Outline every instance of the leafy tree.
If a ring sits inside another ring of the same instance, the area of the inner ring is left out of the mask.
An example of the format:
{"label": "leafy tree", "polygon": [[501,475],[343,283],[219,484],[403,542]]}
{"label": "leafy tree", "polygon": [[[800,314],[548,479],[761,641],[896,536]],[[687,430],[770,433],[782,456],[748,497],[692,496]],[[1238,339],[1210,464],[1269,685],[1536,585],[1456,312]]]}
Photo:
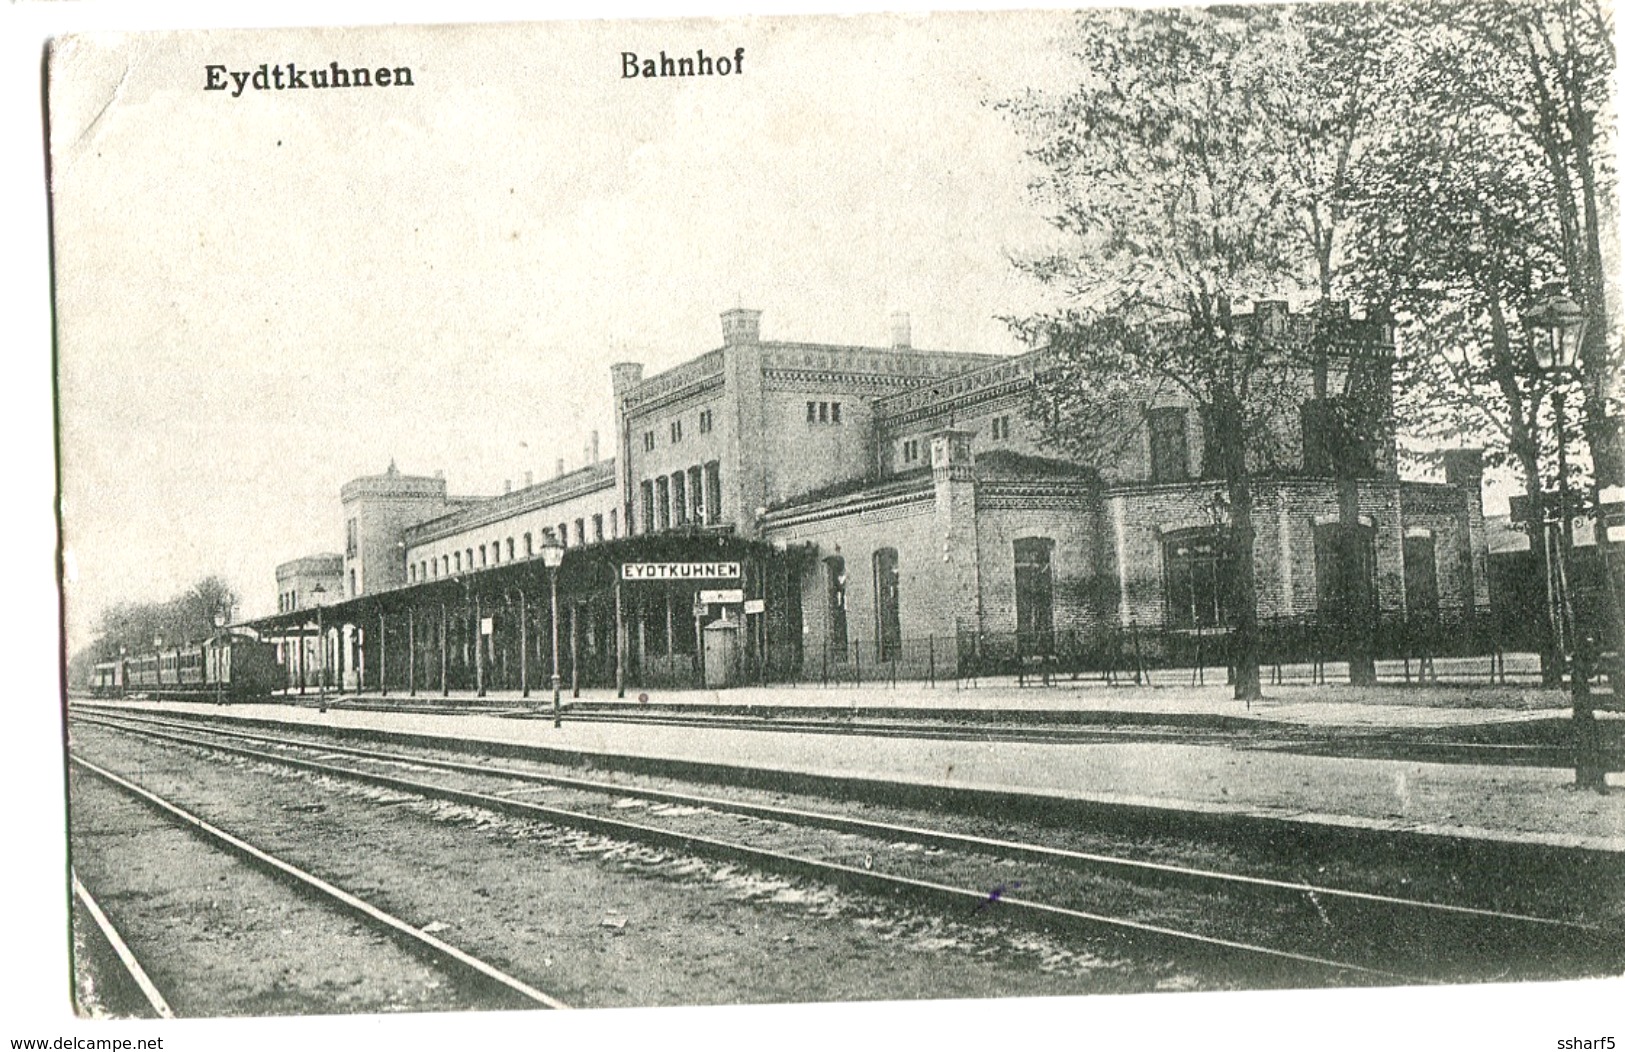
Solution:
{"label": "leafy tree", "polygon": [[200,580],[184,592],[165,601],[120,603],[103,611],[98,621],[97,638],[91,649],[97,661],[112,660],[119,655],[121,647],[130,654],[148,653],[153,649],[155,639],[162,637],[165,646],[181,645],[206,639],[216,633],[215,616],[220,614],[229,622],[239,602],[236,592],[220,577],[211,575]]}
{"label": "leafy tree", "polygon": [[[1581,406],[1591,449],[1612,460],[1605,378],[1617,372],[1618,353],[1603,289],[1605,204],[1614,195],[1607,90],[1615,66],[1607,20],[1593,0],[1444,0],[1395,10],[1383,110],[1351,197],[1355,273],[1369,298],[1390,304],[1402,322],[1401,415],[1422,442],[1468,433],[1486,446],[1490,462],[1515,465],[1529,494],[1541,495],[1543,479],[1556,480],[1552,399],[1560,395]],[[1535,375],[1525,319],[1553,281],[1562,284],[1589,313],[1582,382],[1554,381]],[[1538,504],[1526,523],[1533,551],[1544,566],[1547,540]],[[1562,675],[1553,632],[1543,662],[1548,683]],[[1570,488],[1586,491],[1588,458],[1575,457]]]}
{"label": "leafy tree", "polygon": [[[1335,288],[1348,178],[1361,139],[1376,62],[1351,59],[1379,37],[1368,17],[1350,6],[1337,18],[1298,9],[1256,7],[1131,12],[1080,17],[1073,44],[1080,80],[1064,94],[1033,92],[999,104],[1026,136],[1038,173],[1031,186],[1065,244],[1051,255],[1020,262],[1027,272],[1062,295],[1068,305],[1050,314],[1013,321],[1029,339],[1050,347],[1050,367],[1039,380],[1032,415],[1051,443],[1078,455],[1111,456],[1144,424],[1124,407],[1173,393],[1196,407],[1205,428],[1204,473],[1223,481],[1232,595],[1230,610],[1236,697],[1259,697],[1252,478],[1286,468],[1283,422],[1296,420],[1296,378],[1312,369],[1318,394],[1325,395],[1327,350],[1345,335],[1338,312],[1326,308],[1311,338],[1239,322],[1232,305],[1245,300]],[[1328,34],[1347,39],[1341,53],[1324,41]],[[1351,383],[1383,373],[1350,369]]]}

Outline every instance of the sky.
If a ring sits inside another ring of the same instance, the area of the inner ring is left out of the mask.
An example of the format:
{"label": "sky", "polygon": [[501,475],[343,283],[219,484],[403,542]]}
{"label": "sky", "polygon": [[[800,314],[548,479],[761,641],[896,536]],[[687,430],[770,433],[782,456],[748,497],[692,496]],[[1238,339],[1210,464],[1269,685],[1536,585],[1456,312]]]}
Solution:
{"label": "sky", "polygon": [[[1063,13],[599,23],[86,37],[60,44],[50,67],[52,178],[59,313],[62,483],[69,649],[88,642],[99,610],[120,599],[163,599],[216,572],[238,589],[243,617],[274,611],[276,564],[341,545],[340,485],[396,462],[404,473],[444,472],[453,493],[485,494],[583,462],[591,431],[613,452],[609,364],[634,359],[653,372],[720,345],[720,311],[740,305],[763,310],[763,338],[886,345],[892,312],[909,313],[916,347],[999,352],[1019,351],[999,317],[1033,307],[1040,293],[1009,262],[1044,241],[1048,230],[1027,197],[1020,140],[988,103],[1058,73]],[[325,64],[411,66],[413,87],[340,91],[205,91],[206,65]],[[728,55],[746,49],[742,76],[626,80],[622,56]]]}

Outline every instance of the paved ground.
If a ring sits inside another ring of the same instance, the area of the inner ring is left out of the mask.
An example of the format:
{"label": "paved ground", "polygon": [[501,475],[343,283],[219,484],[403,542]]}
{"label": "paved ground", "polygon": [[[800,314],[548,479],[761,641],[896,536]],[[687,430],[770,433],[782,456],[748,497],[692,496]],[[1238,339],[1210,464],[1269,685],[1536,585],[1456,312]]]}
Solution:
{"label": "paved ground", "polygon": [[[225,713],[332,726],[396,729],[505,743],[545,745],[598,753],[678,758],[777,770],[827,773],[946,787],[1008,790],[1098,801],[1281,818],[1343,826],[1433,832],[1498,840],[1570,846],[1625,853],[1625,777],[1612,773],[1609,796],[1574,792],[1572,770],[1315,756],[1232,745],[1119,742],[1065,745],[947,741],[599,723],[552,726],[548,720],[515,720],[496,713],[525,705],[516,695],[454,697],[470,707],[466,713],[360,711],[337,708],[319,714],[310,703],[233,705]],[[994,709],[1033,712],[1086,709],[1105,714],[1223,715],[1322,727],[1432,729],[1563,716],[1567,700],[1561,693],[1519,687],[1425,688],[1278,687],[1249,710],[1220,687],[1109,688],[1098,685],[1025,689],[991,684],[968,690],[900,686],[894,689],[742,688],[725,692],[650,692],[650,705],[855,706],[867,716],[883,716],[888,709]],[[213,706],[164,701],[158,708],[222,712]],[[613,691],[584,691],[582,701],[614,702]],[[549,706],[550,695],[542,691],[527,704]]]}

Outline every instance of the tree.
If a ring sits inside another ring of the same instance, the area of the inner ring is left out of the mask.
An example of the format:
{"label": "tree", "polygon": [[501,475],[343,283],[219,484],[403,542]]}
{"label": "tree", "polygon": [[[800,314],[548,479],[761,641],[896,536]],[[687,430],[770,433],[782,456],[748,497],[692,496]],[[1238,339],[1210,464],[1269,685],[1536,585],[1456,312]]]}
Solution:
{"label": "tree", "polygon": [[[1225,534],[1233,591],[1230,613],[1236,698],[1260,696],[1251,481],[1258,472],[1281,469],[1283,409],[1295,402],[1290,377],[1308,367],[1324,395],[1325,350],[1340,334],[1335,310],[1311,340],[1284,338],[1257,325],[1238,325],[1232,305],[1272,295],[1284,297],[1315,287],[1328,296],[1336,283],[1345,188],[1368,108],[1364,100],[1376,63],[1351,59],[1379,37],[1354,7],[1335,19],[1289,7],[1093,13],[1078,20],[1074,50],[1080,69],[1078,85],[1058,96],[1035,91],[1000,104],[1026,137],[1039,173],[1030,186],[1065,244],[1052,255],[1020,262],[1026,271],[1061,294],[1068,305],[1042,316],[1012,320],[1027,339],[1049,346],[1051,365],[1038,381],[1032,415],[1052,444],[1082,455],[1107,456],[1143,423],[1124,415],[1123,406],[1175,390],[1197,407],[1208,439],[1203,472],[1222,481],[1229,520]],[[1352,40],[1339,52],[1324,43],[1329,32]]]}
{"label": "tree", "polygon": [[146,653],[153,649],[155,640],[161,637],[166,647],[204,640],[216,633],[215,616],[220,614],[229,622],[239,600],[233,589],[220,577],[212,575],[201,579],[183,593],[161,602],[130,602],[117,604],[103,611],[98,621],[97,640],[90,648],[98,662],[119,657],[121,649],[130,654]]}
{"label": "tree", "polygon": [[[1384,111],[1351,201],[1357,278],[1369,298],[1390,304],[1401,319],[1406,351],[1402,358],[1401,415],[1421,440],[1468,432],[1487,447],[1490,461],[1515,464],[1530,495],[1541,496],[1543,479],[1556,479],[1551,407],[1553,396],[1580,394],[1589,445],[1602,462],[1618,462],[1607,409],[1606,378],[1618,372],[1618,352],[1604,291],[1604,234],[1613,187],[1607,105],[1614,60],[1606,18],[1592,0],[1443,0],[1430,5],[1396,9]],[[1524,319],[1551,282],[1563,283],[1589,314],[1581,390],[1573,393],[1535,374]],[[1548,541],[1541,505],[1554,506],[1549,493],[1524,523],[1543,569]],[[1550,624],[1543,668],[1548,684],[1561,678],[1561,660]],[[1567,479],[1576,491],[1595,490],[1595,479]],[[1589,460],[1572,461],[1582,472]]]}

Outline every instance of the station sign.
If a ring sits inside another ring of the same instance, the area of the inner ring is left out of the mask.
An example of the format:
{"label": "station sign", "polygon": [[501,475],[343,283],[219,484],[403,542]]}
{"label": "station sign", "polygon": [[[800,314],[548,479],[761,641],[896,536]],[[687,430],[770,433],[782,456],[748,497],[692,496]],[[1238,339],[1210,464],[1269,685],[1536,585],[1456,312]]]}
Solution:
{"label": "station sign", "polygon": [[744,601],[744,594],[742,589],[721,589],[719,590],[702,590],[699,594],[699,603],[707,605],[714,604],[729,604],[740,603]]}
{"label": "station sign", "polygon": [[765,600],[758,599],[744,601],[744,614],[762,614],[765,610]]}
{"label": "station sign", "polygon": [[662,562],[658,563],[622,563],[622,579],[630,581],[672,581],[706,579],[737,579],[741,577],[740,564],[736,562]]}

